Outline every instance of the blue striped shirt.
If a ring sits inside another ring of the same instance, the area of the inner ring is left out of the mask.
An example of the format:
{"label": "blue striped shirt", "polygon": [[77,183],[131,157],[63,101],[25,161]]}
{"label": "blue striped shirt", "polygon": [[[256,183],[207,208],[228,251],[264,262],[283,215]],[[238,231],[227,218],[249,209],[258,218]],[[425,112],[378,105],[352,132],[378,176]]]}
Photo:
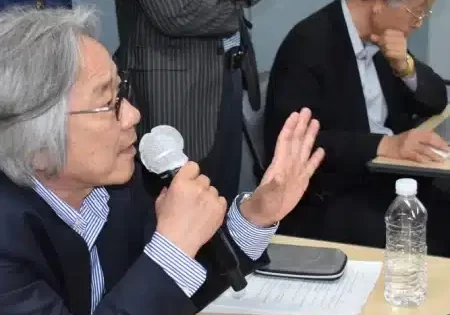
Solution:
{"label": "blue striped shirt", "polygon": [[241,43],[240,32],[235,33],[235,34],[228,38],[223,39],[223,43],[224,51],[226,52],[235,47],[239,47]]}
{"label": "blue striped shirt", "polygon": [[[109,210],[109,194],[104,187],[95,188],[84,200],[78,212],[41,184],[38,180],[34,180],[34,190],[45,200],[58,216],[62,220],[84,239],[90,252],[91,272],[91,313],[93,313],[104,294],[104,277],[95,242],[108,218]],[[147,256],[158,264],[172,278],[189,298],[199,289],[206,279],[206,269],[195,260],[188,256],[162,235],[156,232],[149,244],[145,246],[144,251]],[[276,231],[277,227],[261,228],[254,226],[243,217],[236,202],[237,198],[232,204],[227,215],[226,223],[231,235],[240,248],[253,260],[259,259]]]}

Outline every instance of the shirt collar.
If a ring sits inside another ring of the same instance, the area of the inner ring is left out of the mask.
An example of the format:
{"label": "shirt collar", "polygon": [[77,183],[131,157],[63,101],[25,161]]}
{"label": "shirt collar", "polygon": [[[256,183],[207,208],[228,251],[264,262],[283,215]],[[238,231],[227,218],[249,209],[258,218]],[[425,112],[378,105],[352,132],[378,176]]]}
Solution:
{"label": "shirt collar", "polygon": [[379,51],[379,47],[370,42],[363,43],[359,36],[358,32],[354,23],[349,9],[346,0],[341,0],[341,3],[344,17],[352,45],[355,55],[359,59],[370,59]]}
{"label": "shirt collar", "polygon": [[85,210],[91,211],[93,215],[95,215],[106,222],[109,211],[109,207],[107,205],[110,197],[107,191],[104,187],[100,187],[94,188],[90,194],[84,199],[80,211],[77,211],[71,206],[61,199],[49,189],[43,185],[40,181],[33,177],[32,180],[34,184],[33,188],[38,194],[66,224],[73,229],[77,222],[84,221],[83,214]]}

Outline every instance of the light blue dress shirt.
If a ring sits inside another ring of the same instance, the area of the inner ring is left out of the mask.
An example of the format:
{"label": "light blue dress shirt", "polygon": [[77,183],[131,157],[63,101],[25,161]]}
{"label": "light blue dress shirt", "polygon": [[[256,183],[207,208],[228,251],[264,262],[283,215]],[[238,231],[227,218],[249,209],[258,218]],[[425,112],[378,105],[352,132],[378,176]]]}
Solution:
{"label": "light blue dress shirt", "polygon": [[[84,200],[78,212],[35,179],[34,189],[55,212],[58,217],[62,220],[84,239],[90,252],[91,270],[91,286],[92,290],[91,301],[91,311],[93,312],[103,296],[105,283],[101,263],[95,243],[97,238],[108,219],[109,209],[108,202],[110,196],[104,187],[95,188]],[[147,256],[158,264],[172,278],[188,297],[192,296],[206,280],[206,271],[201,264],[188,256],[162,235],[156,232],[150,242],[145,246],[144,251]],[[226,219],[226,224],[233,239],[249,258],[257,260],[267,247],[278,226],[267,228],[260,228],[253,225],[242,216],[236,203],[237,197],[231,206]]]}
{"label": "light blue dress shirt", "polygon": [[[388,115],[388,110],[387,105],[379,80],[373,57],[379,51],[379,47],[370,42],[363,43],[359,35],[353,20],[349,9],[346,0],[341,0],[342,7],[345,20],[356,58],[364,95],[371,133],[393,135],[393,131],[385,126]],[[404,83],[413,91],[415,92],[417,88],[417,75],[415,74],[409,77],[403,78]]]}

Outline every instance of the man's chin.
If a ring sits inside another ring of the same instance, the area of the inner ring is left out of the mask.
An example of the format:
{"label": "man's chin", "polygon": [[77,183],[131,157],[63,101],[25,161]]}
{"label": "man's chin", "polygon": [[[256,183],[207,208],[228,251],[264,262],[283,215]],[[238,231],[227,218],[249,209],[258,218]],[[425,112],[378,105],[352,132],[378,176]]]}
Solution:
{"label": "man's chin", "polygon": [[135,163],[134,159],[130,161],[128,165],[120,165],[117,172],[116,173],[110,180],[108,184],[109,185],[120,185],[125,184],[130,181],[134,173],[135,169]]}

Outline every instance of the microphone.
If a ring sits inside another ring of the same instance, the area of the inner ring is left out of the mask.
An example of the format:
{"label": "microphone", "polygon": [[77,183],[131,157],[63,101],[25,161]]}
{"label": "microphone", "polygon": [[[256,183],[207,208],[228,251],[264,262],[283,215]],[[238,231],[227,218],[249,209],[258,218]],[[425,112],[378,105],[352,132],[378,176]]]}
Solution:
{"label": "microphone", "polygon": [[[168,186],[180,168],[188,162],[188,157],[183,153],[184,145],[184,140],[181,134],[175,128],[165,125],[154,127],[154,128],[143,136],[139,144],[140,157],[143,165],[151,172],[158,175],[163,182],[164,186]],[[233,248],[223,230],[220,227],[211,240],[215,256],[220,268],[227,275],[230,286],[237,292],[242,290],[247,286],[247,282],[239,267],[239,261]]]}

